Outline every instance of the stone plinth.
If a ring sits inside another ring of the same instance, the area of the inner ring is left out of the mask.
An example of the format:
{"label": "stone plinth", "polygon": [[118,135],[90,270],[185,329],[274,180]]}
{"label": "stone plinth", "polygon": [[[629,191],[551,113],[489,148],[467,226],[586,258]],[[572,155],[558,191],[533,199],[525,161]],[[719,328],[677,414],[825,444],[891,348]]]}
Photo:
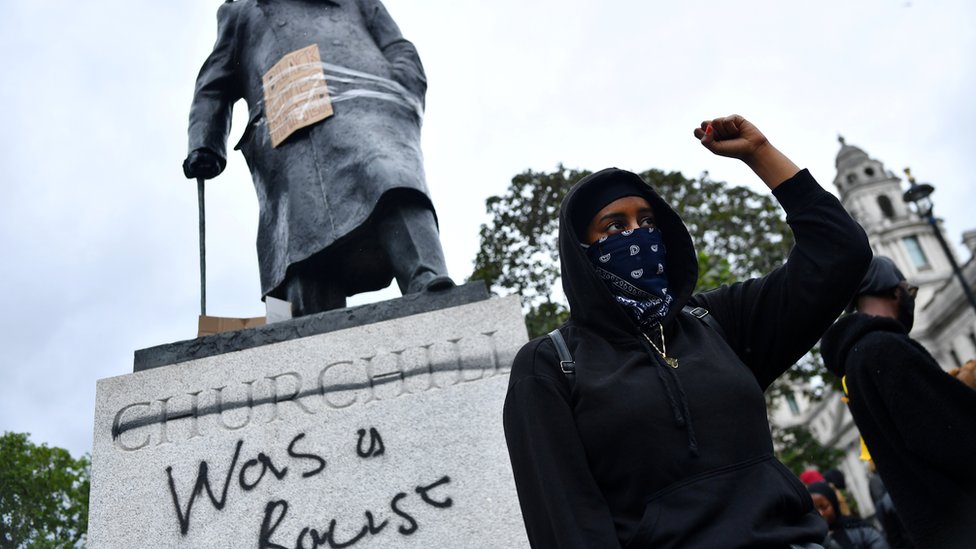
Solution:
{"label": "stone plinth", "polygon": [[483,282],[477,281],[462,285],[446,291],[413,293],[399,298],[363,305],[339,309],[253,328],[216,334],[139,350],[134,353],[134,368],[136,372],[177,363],[310,336],[462,305],[488,299],[489,295]]}
{"label": "stone plinth", "polygon": [[98,381],[89,538],[94,548],[165,547],[237,548],[322,547],[408,548],[527,547],[501,425],[501,412],[512,358],[527,338],[517,296],[485,301],[203,357]]}

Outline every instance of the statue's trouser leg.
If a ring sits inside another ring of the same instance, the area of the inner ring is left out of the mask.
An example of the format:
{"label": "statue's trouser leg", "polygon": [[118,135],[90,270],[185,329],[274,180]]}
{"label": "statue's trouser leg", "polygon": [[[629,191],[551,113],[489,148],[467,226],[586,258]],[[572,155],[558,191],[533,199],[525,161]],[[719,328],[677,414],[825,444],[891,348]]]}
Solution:
{"label": "statue's trouser leg", "polygon": [[447,269],[436,223],[433,212],[424,205],[408,202],[391,206],[377,223],[378,239],[388,257],[400,290],[402,294],[420,292],[436,278],[444,280],[448,286],[454,286],[447,277]]}
{"label": "statue's trouser leg", "polygon": [[313,265],[305,264],[298,264],[292,270],[282,284],[283,292],[286,300],[292,304],[293,316],[297,317],[345,307],[346,303],[345,292],[340,284],[327,280],[323,275],[323,270]]}

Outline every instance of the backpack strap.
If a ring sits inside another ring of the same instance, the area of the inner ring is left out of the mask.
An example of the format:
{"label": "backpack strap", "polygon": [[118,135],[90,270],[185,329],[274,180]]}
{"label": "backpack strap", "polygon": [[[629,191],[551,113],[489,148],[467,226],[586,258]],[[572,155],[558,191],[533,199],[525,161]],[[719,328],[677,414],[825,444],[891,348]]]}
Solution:
{"label": "backpack strap", "polygon": [[550,332],[548,336],[552,341],[559,356],[561,370],[565,375],[570,376],[575,375],[575,362],[571,354],[565,341],[558,328]]}
{"label": "backpack strap", "polygon": [[[575,361],[558,327],[547,334],[556,349],[560,362],[560,369],[566,376],[572,379],[575,374]],[[695,317],[703,322],[725,339],[724,331],[708,310],[702,307],[697,307],[685,306],[682,311]]]}
{"label": "backpack strap", "polygon": [[720,335],[724,340],[726,337],[724,331],[714,316],[710,314],[708,310],[702,307],[698,307],[684,306],[682,311],[699,319]]}

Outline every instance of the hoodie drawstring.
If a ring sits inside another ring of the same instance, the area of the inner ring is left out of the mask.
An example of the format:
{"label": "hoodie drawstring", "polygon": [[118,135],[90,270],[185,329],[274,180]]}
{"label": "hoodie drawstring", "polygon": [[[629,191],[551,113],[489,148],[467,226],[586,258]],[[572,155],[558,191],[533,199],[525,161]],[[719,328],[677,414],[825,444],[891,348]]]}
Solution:
{"label": "hoodie drawstring", "polygon": [[688,448],[691,455],[696,457],[699,455],[697,441],[689,408],[687,398],[676,372],[670,368],[666,368],[659,364],[658,370],[668,370],[677,390],[679,399],[683,409],[688,440]]}
{"label": "hoodie drawstring", "polygon": [[[657,356],[660,352],[655,353],[647,344],[650,340],[646,343],[643,342],[646,350],[655,360],[658,377],[664,388],[671,407],[673,416],[678,427],[686,429],[689,453],[695,457],[699,456],[697,441],[686,396],[679,378],[673,368],[666,365],[663,359],[657,360]],[[671,382],[667,381],[666,376],[670,376]]]}
{"label": "hoodie drawstring", "polygon": [[678,405],[673,391],[670,384],[665,378],[664,370],[667,368],[662,368],[658,364],[658,377],[665,389],[666,394],[669,400],[675,421],[678,426],[683,427],[685,426],[685,420],[681,410]]}

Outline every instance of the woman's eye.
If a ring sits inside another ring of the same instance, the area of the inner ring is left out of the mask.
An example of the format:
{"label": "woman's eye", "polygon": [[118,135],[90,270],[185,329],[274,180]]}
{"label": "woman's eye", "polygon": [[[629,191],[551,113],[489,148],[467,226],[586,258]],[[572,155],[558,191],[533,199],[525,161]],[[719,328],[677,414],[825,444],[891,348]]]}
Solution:
{"label": "woman's eye", "polygon": [[611,222],[607,227],[606,231],[621,231],[625,229],[624,225],[622,222],[616,221],[615,222]]}
{"label": "woman's eye", "polygon": [[650,217],[646,217],[641,220],[640,225],[642,227],[654,227],[655,223],[654,219]]}

